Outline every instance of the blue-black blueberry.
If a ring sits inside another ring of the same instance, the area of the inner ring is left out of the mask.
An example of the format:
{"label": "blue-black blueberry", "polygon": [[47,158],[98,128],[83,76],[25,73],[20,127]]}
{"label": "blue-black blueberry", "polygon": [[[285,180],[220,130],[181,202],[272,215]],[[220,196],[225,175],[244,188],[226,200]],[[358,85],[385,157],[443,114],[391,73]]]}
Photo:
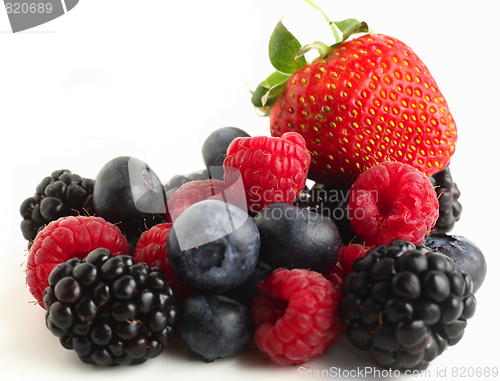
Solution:
{"label": "blue-black blueberry", "polygon": [[247,212],[233,205],[217,200],[206,200],[195,204],[186,209],[175,221],[168,235],[167,244],[168,261],[172,269],[181,281],[194,289],[211,292],[225,292],[237,286],[247,279],[254,269],[258,259],[260,244],[260,235],[254,221],[249,217]]}
{"label": "blue-black blueberry", "polygon": [[178,323],[178,328],[182,337],[189,347],[195,358],[201,358],[208,362],[212,362],[216,359],[230,356],[238,353],[249,343],[253,336],[254,330],[250,313],[247,307],[234,299],[222,294],[202,293],[197,293],[188,297],[181,307]]}
{"label": "blue-black blueberry", "polygon": [[117,225],[128,238],[137,237],[144,231],[157,224],[164,222],[166,199],[163,185],[156,173],[142,160],[128,156],[119,156],[107,162],[95,177],[93,201],[96,214],[107,221]]}
{"label": "blue-black blueberry", "polygon": [[241,129],[234,127],[223,127],[212,132],[207,138],[202,146],[202,155],[206,166],[210,172],[211,178],[215,178],[222,179],[223,175],[222,166],[227,149],[232,141],[236,138],[241,137],[251,137],[248,133]]}
{"label": "blue-black blueberry", "polygon": [[260,259],[274,268],[284,267],[289,269],[298,268],[304,268],[319,272],[326,271],[336,263],[339,249],[341,245],[341,240],[338,228],[330,218],[283,202],[278,202],[266,206],[260,210],[254,218],[261,237]]}
{"label": "blue-black blueberry", "polygon": [[486,276],[487,270],[487,266],[485,257],[480,248],[472,241],[464,237],[456,235],[450,235],[443,233],[436,233],[428,236],[424,239],[423,244],[436,252],[440,252],[452,259],[455,264],[457,271],[463,271],[467,273],[471,276],[473,283],[473,292],[477,293],[483,282]]}

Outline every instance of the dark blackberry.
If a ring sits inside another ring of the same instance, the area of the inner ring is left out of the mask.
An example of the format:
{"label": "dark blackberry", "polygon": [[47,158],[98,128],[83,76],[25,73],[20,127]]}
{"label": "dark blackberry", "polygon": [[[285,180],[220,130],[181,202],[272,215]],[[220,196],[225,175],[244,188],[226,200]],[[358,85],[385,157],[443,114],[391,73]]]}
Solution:
{"label": "dark blackberry", "polygon": [[431,176],[429,178],[436,192],[439,203],[439,217],[435,225],[432,230],[433,233],[445,233],[451,231],[457,221],[459,221],[462,211],[462,206],[458,200],[460,196],[460,192],[451,175],[450,165],[448,164],[444,169]]}
{"label": "dark blackberry", "polygon": [[316,194],[306,185],[299,193],[296,199],[293,203],[294,206],[313,212],[318,213],[322,213],[322,205],[324,205],[325,201],[324,199]]}
{"label": "dark blackberry", "polygon": [[449,346],[455,345],[462,337],[468,320],[474,315],[476,302],[472,289],[472,278],[465,272],[458,272],[452,260],[444,254],[434,252],[422,245],[417,245],[401,240],[394,240],[388,245],[380,245],[367,252],[365,256],[354,261],[353,270],[346,278],[342,286],[343,299],[339,309],[340,318],[346,326],[346,336],[353,345],[359,349],[368,351],[379,365],[396,369],[418,370],[424,369]]}
{"label": "dark blackberry", "polygon": [[178,312],[173,288],[167,283],[163,272],[157,268],[151,268],[145,263],[135,263],[131,256],[123,255],[113,257],[109,250],[102,248],[90,252],[84,260],[74,258],[57,266],[49,275],[49,285],[44,292],[44,304],[47,311],[45,316],[48,329],[59,338],[63,348],[74,350],[83,362],[105,366],[113,366],[121,364],[140,364],[151,358],[157,357],[174,336]]}
{"label": "dark blackberry", "polygon": [[94,180],[85,178],[73,173],[66,169],[54,171],[51,175],[44,178],[37,186],[34,195],[24,200],[20,207],[20,213],[23,218],[21,225],[21,230],[25,239],[32,241],[41,230],[50,222],[66,216],[89,215],[94,215],[93,196]]}
{"label": "dark blackberry", "polygon": [[352,231],[348,215],[349,190],[331,188],[317,183],[310,189],[306,186],[302,189],[293,205],[313,212],[322,214],[332,219],[338,227],[341,238],[344,245],[352,243],[363,243],[357,239],[354,232]]}

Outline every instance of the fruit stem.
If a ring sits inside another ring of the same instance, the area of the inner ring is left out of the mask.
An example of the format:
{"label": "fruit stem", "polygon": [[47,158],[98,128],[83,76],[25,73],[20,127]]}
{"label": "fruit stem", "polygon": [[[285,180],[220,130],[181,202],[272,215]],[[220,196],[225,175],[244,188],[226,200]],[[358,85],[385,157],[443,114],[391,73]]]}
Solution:
{"label": "fruit stem", "polygon": [[310,0],[303,0],[321,13],[329,25],[330,28],[334,36],[335,40],[337,43],[342,41],[343,39],[343,34],[341,30],[337,27],[335,23],[331,21],[328,17],[321,9],[317,4]]}

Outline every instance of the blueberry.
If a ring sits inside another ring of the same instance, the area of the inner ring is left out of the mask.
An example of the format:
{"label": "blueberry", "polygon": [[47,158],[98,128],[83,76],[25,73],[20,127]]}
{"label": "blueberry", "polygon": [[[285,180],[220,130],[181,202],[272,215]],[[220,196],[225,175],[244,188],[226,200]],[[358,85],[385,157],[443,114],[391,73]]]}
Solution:
{"label": "blueberry", "polygon": [[258,212],[254,219],[261,235],[261,246],[260,259],[267,263],[273,268],[284,267],[289,269],[298,268],[304,268],[319,272],[322,272],[332,267],[336,262],[339,249],[341,245],[341,239],[337,226],[330,218],[283,202],[278,202],[266,206]]}
{"label": "blueberry", "polygon": [[194,357],[203,359],[209,363],[216,359],[233,355],[241,351],[251,340],[254,330],[249,310],[242,304],[226,295],[206,293],[198,293],[189,297],[182,305],[178,322],[179,333],[188,345]]}
{"label": "blueberry", "polygon": [[262,280],[267,279],[274,269],[262,261],[259,260],[256,265],[254,269],[250,275],[243,283],[236,287],[226,292],[226,296],[227,295],[237,300],[243,304],[250,309],[252,305],[254,299],[260,292],[258,287],[258,283]]}
{"label": "blueberry", "polygon": [[127,238],[139,236],[144,230],[164,221],[159,215],[165,214],[166,197],[163,186],[159,178],[149,166],[141,160],[127,156],[122,156],[110,160],[100,171],[96,177],[94,187],[93,201],[96,214],[108,221],[119,226],[120,230],[129,237]]}
{"label": "blueberry", "polygon": [[[217,167],[221,168],[224,160],[227,149],[232,141],[236,138],[241,137],[251,137],[248,133],[236,127],[223,127],[212,132],[207,138],[203,144],[202,149],[202,153],[205,164],[210,173],[212,178],[217,178],[222,179],[223,171],[218,171]],[[209,167],[216,167],[212,169]]]}
{"label": "blueberry", "polygon": [[451,258],[455,265],[458,272],[467,272],[472,278],[474,287],[472,292],[476,293],[481,286],[485,278],[487,271],[487,266],[485,258],[479,247],[474,243],[465,237],[454,235],[448,235],[444,233],[438,233],[426,237],[423,243],[434,251],[439,252]]}
{"label": "blueberry", "polygon": [[198,290],[212,292],[225,292],[239,285],[249,277],[257,262],[260,248],[260,238],[258,230],[254,222],[246,212],[230,204],[215,200],[205,200],[189,207],[176,219],[169,233],[167,241],[167,248],[169,264],[178,278],[186,284]]}

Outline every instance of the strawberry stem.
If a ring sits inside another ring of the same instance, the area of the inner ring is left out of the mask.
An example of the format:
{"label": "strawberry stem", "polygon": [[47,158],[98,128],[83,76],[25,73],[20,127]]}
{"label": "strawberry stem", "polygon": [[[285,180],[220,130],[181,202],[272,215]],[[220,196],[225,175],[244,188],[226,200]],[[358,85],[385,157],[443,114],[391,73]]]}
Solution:
{"label": "strawberry stem", "polygon": [[305,55],[309,51],[314,49],[318,50],[319,56],[322,58],[326,57],[332,49],[333,48],[319,41],[314,42],[303,46],[297,51],[296,56],[296,57],[300,57]]}
{"label": "strawberry stem", "polygon": [[303,0],[321,13],[329,25],[332,32],[337,43],[343,41],[343,33],[334,22],[330,21],[328,17],[317,4],[310,0]]}
{"label": "strawberry stem", "polygon": [[330,46],[318,41],[302,46],[292,33],[286,28],[280,20],[272,33],[269,43],[269,59],[276,71],[258,85],[254,92],[253,90],[251,100],[254,106],[260,110],[264,115],[268,115],[272,106],[277,100],[285,88],[288,80],[293,74],[308,64],[304,56],[308,52],[312,50],[317,50],[321,58],[326,57],[332,49],[341,44],[353,34],[371,32],[367,24],[354,19],[348,19],[336,22],[332,22],[316,3],[311,0],[303,0],[321,13],[327,22],[335,40],[334,44]]}

